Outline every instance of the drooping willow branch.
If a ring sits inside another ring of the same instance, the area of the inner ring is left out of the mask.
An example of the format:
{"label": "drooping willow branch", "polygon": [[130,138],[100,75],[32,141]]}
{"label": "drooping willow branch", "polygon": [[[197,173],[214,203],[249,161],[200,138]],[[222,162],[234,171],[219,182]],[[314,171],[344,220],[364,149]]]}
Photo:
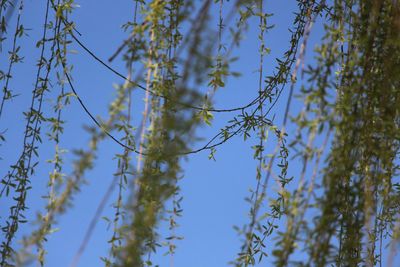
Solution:
{"label": "drooping willow branch", "polygon": [[[289,48],[277,62],[276,70],[270,77],[263,77],[266,61],[263,56],[264,36],[268,34],[263,8],[269,9],[262,1],[228,1],[138,0],[134,5],[140,6],[141,22],[127,23],[123,28],[129,30],[128,37],[112,56],[112,60],[122,53],[128,67],[128,75],[123,75],[100,58],[80,40],[76,25],[67,18],[73,7],[73,1],[47,1],[44,29],[39,46],[41,52],[31,106],[26,115],[24,144],[21,155],[2,181],[1,197],[12,194],[16,201],[4,226],[5,241],[2,245],[2,265],[12,264],[14,254],[12,244],[18,228],[24,221],[25,202],[36,167],[36,160],[41,137],[41,123],[47,121],[54,126],[51,137],[58,146],[62,130],[61,108],[53,119],[44,114],[43,96],[49,89],[51,70],[60,67],[64,82],[70,86],[72,93],[65,93],[62,86],[57,102],[74,96],[96,126],[89,128],[90,146],[78,151],[73,170],[60,191],[55,189],[56,176],[61,176],[62,164],[56,149],[46,214],[35,232],[24,241],[26,246],[37,245],[39,263],[44,264],[44,242],[57,218],[67,210],[67,205],[83,183],[85,173],[92,168],[98,151],[98,143],[108,137],[124,149],[118,158],[118,170],[108,192],[112,192],[118,181],[118,186],[110,254],[103,258],[106,266],[149,266],[162,238],[158,228],[165,214],[170,214],[171,242],[166,242],[171,255],[175,250],[175,220],[178,215],[179,200],[175,199],[179,190],[178,182],[182,175],[180,161],[184,156],[206,150],[215,153],[215,148],[240,135],[249,140],[254,133],[260,133],[255,150],[258,167],[256,189],[250,201],[250,221],[243,229],[244,241],[235,264],[239,266],[253,265],[272,253],[275,266],[307,265],[324,266],[331,264],[350,266],[382,264],[382,249],[384,241],[399,239],[398,216],[400,208],[400,187],[396,180],[398,176],[400,94],[400,35],[400,6],[397,0],[371,1],[359,0],[309,1],[299,0],[291,31]],[[212,102],[215,91],[230,81],[229,59],[253,18],[259,18],[261,50],[257,94],[249,103],[233,108],[213,108]],[[67,60],[66,47],[72,40],[95,60],[124,81],[109,109],[110,116],[104,122],[93,114],[78,93],[72,79],[71,66]],[[315,51],[316,59],[304,73],[307,79],[298,92],[305,105],[299,114],[290,118],[296,87],[294,74],[304,62],[305,45],[316,17],[322,15],[325,36]],[[211,125],[212,113],[232,113],[232,119],[204,145],[192,150],[196,131],[203,121]],[[1,117],[4,104],[12,95],[9,85],[16,61],[14,55],[19,50],[18,39],[21,32],[19,12],[16,30],[11,41],[11,56],[4,76],[5,84],[0,112]],[[131,93],[136,88],[146,92],[146,102],[142,120],[137,129],[131,125]],[[281,129],[270,115],[291,81]],[[268,143],[264,137],[267,131],[274,132],[277,144],[271,156],[265,153]],[[268,182],[276,168],[280,169],[277,175],[278,191],[269,196]],[[299,169],[289,172],[289,155],[292,151],[301,162]],[[5,35],[3,13],[11,1],[3,0],[0,7],[1,31]],[[236,15],[238,19],[230,36],[224,36],[224,30]],[[129,152],[139,153],[136,171]],[[210,22],[213,15],[217,17],[217,31],[212,31]],[[96,215],[100,214],[111,193],[107,193]],[[293,260],[300,247],[305,260]],[[274,248],[266,247],[267,238],[275,239]],[[294,138],[288,134],[290,126],[296,126]],[[201,95],[207,81],[208,97]],[[186,33],[180,32],[185,22],[189,25]],[[293,181],[299,182],[297,187],[286,186]],[[171,199],[174,212],[170,213],[168,204]],[[55,23],[51,28],[49,16],[53,16]],[[276,222],[284,217],[284,227]],[[134,78],[132,70],[140,66]],[[53,30],[53,36],[48,37],[49,28]],[[224,43],[231,37],[226,50]]]}
{"label": "drooping willow branch", "polygon": [[[41,46],[41,52],[36,76],[36,80],[32,94],[31,106],[28,112],[25,114],[27,122],[25,128],[25,133],[23,143],[23,151],[17,163],[12,168],[14,173],[8,174],[11,183],[7,181],[6,187],[11,187],[15,190],[16,196],[16,204],[10,208],[10,215],[5,227],[2,229],[5,234],[5,241],[2,242],[1,255],[2,256],[0,265],[7,265],[8,258],[11,256],[12,250],[11,244],[20,223],[26,221],[23,212],[26,208],[26,192],[29,188],[29,177],[35,170],[36,163],[32,163],[33,154],[38,154],[35,144],[37,141],[41,142],[40,131],[40,125],[44,118],[42,115],[42,106],[44,93],[48,90],[48,80],[52,65],[52,61],[54,58],[55,46],[56,42],[54,40],[51,49],[51,54],[47,62],[44,56],[47,32],[47,27],[50,4],[50,0],[47,1],[44,23],[43,26],[43,32]],[[41,78],[41,72],[44,67],[46,73]]]}

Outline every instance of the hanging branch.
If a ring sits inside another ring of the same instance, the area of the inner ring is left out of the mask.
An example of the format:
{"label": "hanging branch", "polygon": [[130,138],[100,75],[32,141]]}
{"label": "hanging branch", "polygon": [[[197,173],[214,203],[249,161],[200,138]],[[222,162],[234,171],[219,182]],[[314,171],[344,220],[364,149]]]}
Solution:
{"label": "hanging branch", "polygon": [[[1,251],[2,256],[0,265],[6,265],[9,258],[13,251],[11,244],[20,223],[26,222],[25,218],[22,212],[27,208],[25,203],[27,191],[30,189],[29,182],[29,177],[34,173],[37,163],[32,163],[32,153],[38,156],[37,148],[35,145],[36,141],[41,142],[40,131],[40,124],[45,119],[42,115],[41,111],[42,107],[44,93],[48,90],[48,80],[54,55],[55,42],[51,49],[52,53],[48,61],[44,56],[50,0],[47,0],[41,45],[41,51],[34,89],[32,95],[31,106],[29,111],[25,113],[27,122],[25,129],[25,134],[23,142],[23,151],[17,163],[11,167],[12,171],[8,176],[8,181],[6,182],[7,194],[10,187],[14,188],[17,195],[14,199],[16,200],[16,204],[10,208],[10,213],[9,218],[5,225],[2,229],[5,234],[5,241],[2,242]],[[43,66],[46,67],[44,78],[40,77]]]}
{"label": "hanging branch", "polygon": [[[177,219],[181,214],[179,181],[182,177],[180,162],[184,156],[209,150],[212,159],[217,147],[239,135],[245,140],[258,136],[254,157],[257,161],[256,186],[250,198],[250,222],[238,231],[245,236],[235,266],[254,265],[272,252],[275,266],[307,265],[324,266],[331,264],[339,266],[382,265],[383,246],[390,241],[393,247],[399,240],[400,185],[397,181],[399,167],[400,61],[400,7],[398,1],[337,0],[329,2],[297,0],[298,8],[291,30],[289,49],[277,60],[276,72],[264,78],[265,37],[268,29],[263,1],[197,1],[169,0],[136,1],[134,20],[123,25],[124,30],[132,29],[127,38],[111,57],[110,62],[123,52],[129,75],[124,75],[98,56],[82,42],[76,25],[67,18],[74,6],[73,1],[47,0],[43,31],[39,44],[40,56],[29,110],[24,113],[26,120],[22,152],[2,180],[1,197],[13,196],[15,202],[2,228],[4,236],[1,246],[1,265],[23,264],[32,247],[36,247],[39,264],[45,265],[45,242],[58,218],[67,211],[73,197],[82,186],[85,174],[92,168],[97,155],[99,143],[107,137],[124,149],[117,155],[117,172],[98,207],[71,266],[77,264],[87,245],[98,220],[118,183],[118,190],[112,227],[111,248],[108,257],[102,258],[106,266],[151,266],[160,246],[168,247],[172,267],[175,259]],[[235,74],[229,70],[232,56],[255,15],[259,17],[260,51],[259,59],[258,94],[248,103],[232,108],[213,108],[214,92],[226,85]],[[109,109],[109,116],[104,122],[96,118],[76,90],[66,52],[67,46],[72,40],[92,58],[124,81]],[[50,140],[54,140],[56,149],[49,181],[46,211],[39,216],[39,226],[25,238],[20,253],[15,253],[13,243],[18,230],[25,221],[26,199],[37,167],[41,140],[41,124],[46,121],[51,125]],[[88,148],[78,150],[71,174],[65,177],[66,183],[61,182],[63,165],[59,144],[63,130],[62,107],[73,96],[95,125],[89,128],[90,143]],[[16,64],[21,61],[19,39],[24,33],[21,16],[23,5],[21,0],[15,31],[10,34],[10,58],[1,77],[4,82],[0,111],[1,119],[7,100],[14,96],[10,88]],[[232,113],[231,119],[203,145],[196,149],[190,148],[196,140],[195,133],[204,122],[211,125],[214,113]],[[304,56],[312,25],[320,15],[325,27],[321,45],[316,47],[316,62],[304,70]],[[52,69],[62,68],[61,88],[55,108],[56,115],[46,116],[44,96],[49,91]],[[18,5],[18,1],[0,0],[0,48],[6,37],[10,15]],[[136,130],[131,124],[132,90],[144,91],[145,100],[141,122]],[[300,66],[306,79],[299,91],[305,107],[290,121],[297,76]],[[281,128],[275,125],[275,116],[270,115],[291,80]],[[267,131],[274,132],[277,144],[272,154],[265,154]],[[267,212],[262,213],[270,189],[268,185],[271,175],[276,181],[279,190],[272,194]],[[289,155],[292,151],[302,164],[289,172]],[[169,232],[165,238],[159,231],[162,220],[169,220]],[[135,20],[139,5],[143,16],[141,24]],[[208,80],[207,95],[203,97],[201,89]],[[304,259],[295,261],[295,252],[303,253]],[[295,126],[293,139],[285,132]],[[211,24],[214,15],[218,21],[217,30]],[[393,260],[395,250],[389,251],[389,265]],[[72,93],[65,93],[64,82],[70,86]],[[230,24],[232,29],[230,36],[223,33]],[[276,221],[285,218],[285,226],[281,227]],[[297,187],[287,186],[293,180],[298,181]],[[129,158],[132,152],[138,154],[137,160]],[[267,238],[272,238],[271,249],[266,244]],[[130,189],[129,196],[125,196],[125,187]],[[237,22],[231,25],[231,20],[237,16]]]}
{"label": "hanging branch", "polygon": [[[25,34],[23,25],[21,23],[21,17],[24,5],[22,0],[19,6],[15,32],[14,35],[12,49],[9,53],[10,57],[8,68],[6,75],[4,75],[1,72],[0,80],[3,80],[5,77],[5,84],[3,88],[3,94],[0,106],[0,120],[2,114],[5,101],[11,99],[13,96],[12,92],[9,88],[9,83],[12,76],[12,69],[15,63],[20,63],[24,59],[18,55],[20,47],[17,43],[17,39],[22,37]],[[0,9],[1,11],[3,8],[3,2]],[[3,41],[3,40],[0,36],[0,40]],[[1,14],[0,17],[1,19]],[[3,28],[2,31],[3,33]],[[1,42],[0,45],[1,47]]]}

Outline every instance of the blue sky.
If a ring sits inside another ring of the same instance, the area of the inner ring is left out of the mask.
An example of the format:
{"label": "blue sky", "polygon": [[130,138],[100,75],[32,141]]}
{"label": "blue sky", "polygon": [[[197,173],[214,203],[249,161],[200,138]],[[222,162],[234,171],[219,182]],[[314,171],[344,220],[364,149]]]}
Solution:
{"label": "blue sky", "polygon": [[[180,227],[175,231],[185,238],[177,243],[178,248],[173,259],[174,266],[207,267],[227,266],[227,263],[235,258],[241,244],[233,225],[241,226],[249,221],[248,216],[249,205],[243,200],[250,195],[249,189],[255,187],[255,172],[257,163],[253,158],[252,146],[258,142],[253,138],[245,142],[242,137],[236,137],[217,149],[216,161],[209,160],[207,152],[191,155],[182,161],[184,178],[181,180],[183,217],[178,219]],[[74,203],[70,210],[58,220],[58,231],[50,236],[46,246],[48,252],[46,266],[69,266],[81,242],[88,225],[116,170],[117,163],[113,158],[115,153],[121,153],[122,149],[115,143],[108,139],[100,144],[100,153],[93,170],[86,174],[87,183],[74,199]],[[1,129],[7,128],[7,141],[1,148],[0,168],[4,174],[8,166],[16,160],[22,147],[23,111],[27,109],[34,80],[35,64],[39,56],[39,49],[34,47],[40,35],[44,12],[45,1],[27,0],[22,17],[23,24],[29,29],[29,37],[21,38],[21,54],[25,55],[24,64],[15,65],[11,88],[20,95],[6,104],[5,111],[0,123]],[[127,36],[120,27],[133,17],[133,1],[119,1],[87,0],[75,2],[81,6],[74,11],[73,18],[81,34],[81,40],[102,59],[108,59]],[[74,42],[69,49],[75,50],[69,56],[69,60],[74,66],[73,74],[75,87],[93,114],[107,118],[108,105],[115,95],[112,84],[122,84],[123,81],[95,61]],[[258,87],[258,19],[252,19],[246,36],[236,54],[240,58],[230,69],[243,73],[241,77],[227,82],[226,87],[219,90],[215,98],[215,107],[235,107],[247,103],[257,95]],[[269,74],[276,67],[275,57],[280,57],[287,48],[290,34],[288,30],[294,17],[293,12],[296,8],[296,1],[290,0],[275,1],[269,0],[265,2],[265,11],[274,14],[267,22],[277,25],[266,35],[265,43],[273,51],[265,60],[264,70]],[[82,125],[94,125],[75,100],[64,114],[66,122],[65,133],[62,137],[62,147],[70,151],[76,148],[86,148],[90,137],[82,129]],[[44,193],[51,165],[44,162],[53,156],[53,143],[45,142],[40,150],[40,162],[38,170],[32,181],[33,189],[29,191],[28,201],[31,209],[26,213],[29,219],[33,219],[36,211],[46,203],[41,197]],[[100,256],[106,256],[109,248],[107,241],[112,235],[105,221],[99,220],[92,237],[79,263],[81,267],[101,266]],[[214,135],[231,118],[233,114],[215,114],[213,125],[200,127],[197,134],[206,140]],[[321,36],[321,26],[317,23],[312,32],[306,59],[308,63],[312,61],[311,50]],[[276,122],[281,123],[287,96],[285,91],[273,112],[276,116]],[[164,266],[170,266],[171,258],[168,256],[162,257],[164,250],[154,257],[154,262]],[[125,74],[124,62],[118,57],[111,65]],[[141,110],[143,94],[135,90],[133,100]],[[72,152],[65,154],[65,173],[72,169],[69,166],[73,159]],[[111,202],[116,198],[115,193],[103,215],[112,217]],[[22,227],[19,237],[33,228],[28,224]],[[301,101],[295,101],[292,106],[295,111],[301,107]],[[292,161],[291,169],[298,170],[300,166],[297,161]],[[7,210],[0,209],[1,221],[7,214]],[[166,234],[166,225],[161,222],[160,232]],[[0,60],[1,70],[6,67],[6,60]],[[45,101],[52,102],[54,95],[50,94]],[[137,124],[140,120],[137,116],[132,122]],[[3,59],[8,48],[3,50],[1,56]],[[200,147],[203,142],[198,142],[194,147]],[[271,150],[275,143],[266,146]],[[215,16],[218,9],[215,4]]]}
{"label": "blue sky", "polygon": [[[253,158],[252,146],[258,142],[255,138],[244,142],[241,137],[236,137],[217,149],[216,161],[208,160],[208,152],[191,155],[183,161],[184,179],[181,180],[183,217],[178,219],[180,227],[175,231],[185,238],[177,243],[178,248],[173,260],[175,266],[206,267],[226,266],[228,262],[234,259],[241,245],[239,237],[233,228],[234,225],[241,226],[248,222],[249,205],[244,199],[250,195],[249,189],[255,187],[255,172],[257,163]],[[100,153],[93,170],[86,175],[87,183],[74,199],[74,203],[67,214],[61,217],[57,226],[59,231],[50,236],[46,246],[48,252],[46,266],[69,266],[100,200],[106,191],[116,169],[116,162],[113,158],[114,153],[123,151],[118,145],[108,139],[100,145]],[[40,52],[34,45],[39,40],[44,12],[44,1],[39,2],[30,0],[25,2],[25,9],[22,16],[24,25],[30,28],[29,36],[21,39],[22,53],[25,57],[24,64],[16,64],[12,86],[15,91],[22,94],[6,105],[5,114],[13,113],[2,119],[2,129],[7,124],[7,141],[2,148],[2,155],[6,159],[0,162],[3,170],[17,157],[22,139],[23,118],[20,114],[28,107],[29,95],[33,87],[35,64]],[[88,0],[75,3],[81,6],[74,11],[73,18],[81,34],[81,40],[101,58],[106,59],[110,56],[126,37],[120,26],[133,17],[133,1],[119,1],[117,2]],[[69,55],[69,62],[74,65],[73,75],[76,88],[92,113],[103,117],[107,116],[108,103],[113,99],[115,91],[111,85],[124,82],[95,61],[77,45],[73,43],[70,49],[76,50]],[[235,54],[241,58],[230,69],[243,73],[240,78],[228,81],[226,87],[219,90],[215,98],[215,107],[235,107],[247,103],[257,95],[258,87],[258,19],[252,19],[246,37]],[[293,20],[296,1],[265,1],[265,11],[275,14],[267,22],[277,25],[265,36],[266,46],[272,49],[271,55],[266,58],[264,71],[269,74],[276,66],[275,58],[280,56],[288,48],[289,28]],[[67,123],[61,146],[70,150],[87,146],[88,136],[82,129],[82,125],[93,125],[75,100],[64,114]],[[33,188],[29,193],[28,202],[31,208],[26,214],[33,219],[38,208],[43,207],[45,200],[41,199],[51,166],[42,160],[52,158],[53,144],[44,144],[40,151],[41,159],[37,174],[32,179]],[[84,267],[101,266],[100,256],[107,256],[108,247],[107,241],[113,232],[107,230],[107,222],[100,220],[82,258],[78,265]],[[216,133],[234,115],[230,114],[216,114],[212,126],[204,126],[197,132],[205,141]],[[165,251],[161,250],[153,261],[163,266],[169,266],[171,260],[169,256],[161,256]],[[285,93],[275,109],[276,121],[280,123],[286,98]],[[125,74],[124,62],[119,57],[111,65]],[[144,95],[136,90],[133,103],[140,103]],[[69,152],[65,156],[67,173],[73,157]],[[112,216],[111,200],[103,216]],[[32,229],[28,225],[24,225],[20,234],[25,233]],[[165,225],[160,224],[160,232],[167,233]],[[214,5],[215,15],[219,9]],[[2,69],[6,61],[1,61]],[[193,147],[201,146],[201,141]]]}

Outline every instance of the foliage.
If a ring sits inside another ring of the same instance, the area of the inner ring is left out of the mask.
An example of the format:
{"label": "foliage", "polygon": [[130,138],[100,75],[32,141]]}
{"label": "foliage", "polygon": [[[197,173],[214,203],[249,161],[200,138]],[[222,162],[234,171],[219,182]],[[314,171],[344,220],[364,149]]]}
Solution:
{"label": "foliage", "polygon": [[[269,22],[270,16],[262,0],[211,1],[175,0],[135,0],[132,19],[122,26],[128,36],[109,60],[122,56],[128,73],[123,75],[99,57],[80,40],[79,26],[70,19],[77,6],[73,0],[47,0],[41,39],[36,44],[40,52],[30,105],[24,114],[25,122],[23,145],[18,160],[7,169],[2,181],[0,197],[12,200],[7,218],[2,223],[1,266],[22,266],[34,256],[42,267],[46,262],[45,243],[61,215],[67,212],[99,153],[99,143],[109,137],[122,151],[114,156],[118,162],[114,178],[98,209],[74,261],[75,266],[84,250],[93,228],[112,192],[117,189],[114,218],[106,218],[112,229],[109,254],[101,258],[106,266],[152,266],[151,256],[161,246],[166,246],[172,258],[181,237],[176,234],[177,220],[182,214],[179,181],[182,177],[181,159],[204,150],[210,151],[210,159],[215,159],[218,147],[236,136],[257,141],[253,148],[257,164],[255,186],[247,200],[249,204],[249,219],[247,224],[236,228],[243,244],[231,263],[236,266],[254,265],[271,256],[276,266],[367,266],[382,265],[384,242],[390,242],[391,246],[388,262],[392,260],[400,232],[400,186],[398,182],[400,137],[400,3],[396,0],[371,1],[367,0],[298,0],[288,47],[281,58],[276,59],[276,69],[272,75],[265,75],[266,58],[270,52],[264,40],[273,26]],[[68,59],[70,43],[76,43],[96,61],[125,81],[116,87],[116,97],[110,104],[108,118],[101,119],[93,115],[74,87],[73,68]],[[214,95],[228,87],[227,81],[241,75],[229,67],[237,59],[233,55],[254,18],[258,19],[259,65],[258,97],[243,106],[230,108],[217,108],[213,106]],[[0,0],[0,49],[4,42],[11,42],[7,68],[0,71],[0,79],[3,86],[0,119],[4,119],[6,107],[17,94],[11,88],[15,66],[23,63],[20,41],[27,34],[23,21],[24,1]],[[27,221],[24,214],[28,208],[27,199],[40,158],[39,147],[45,142],[52,142],[54,146],[53,166],[48,179],[47,206],[38,215],[36,229],[23,238],[22,246],[15,246],[16,234]],[[76,101],[94,125],[86,128],[90,138],[90,147],[74,151],[75,158],[70,174],[65,173],[65,150],[60,145],[65,123],[63,117],[71,101]],[[306,79],[296,96],[305,102],[300,112],[290,112],[300,66],[304,65],[307,42],[316,20],[323,20],[324,36],[315,50],[315,63],[300,71]],[[204,145],[197,149],[192,147],[197,141],[196,130],[205,123],[212,128],[214,116],[220,113],[231,114],[231,120]],[[140,123],[133,125],[132,90],[144,90],[144,106]],[[285,89],[289,91],[282,123],[277,123],[271,113]],[[169,221],[170,235],[163,238],[156,228],[163,219]],[[302,163],[301,169],[289,173],[292,152]],[[277,182],[278,190],[271,194],[268,188],[271,178]],[[8,22],[14,10],[18,11],[15,27]],[[44,99],[47,95],[56,96],[50,109]],[[0,143],[7,142],[7,133],[0,128]],[[305,255],[299,262],[293,256],[297,251]],[[42,128],[49,125],[46,140]],[[289,127],[295,127],[294,134],[289,134]],[[37,254],[32,254],[32,247],[37,247]],[[211,24],[215,16],[218,24]]]}

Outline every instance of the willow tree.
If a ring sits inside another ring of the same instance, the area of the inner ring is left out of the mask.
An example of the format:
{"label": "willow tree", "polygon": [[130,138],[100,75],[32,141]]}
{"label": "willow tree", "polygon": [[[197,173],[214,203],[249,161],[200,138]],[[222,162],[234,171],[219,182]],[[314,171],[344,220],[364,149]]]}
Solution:
{"label": "willow tree", "polygon": [[[114,206],[115,215],[110,221],[112,232],[108,256],[102,258],[106,266],[151,266],[150,254],[156,252],[162,238],[156,227],[162,219],[168,219],[172,233],[164,244],[173,255],[179,236],[173,234],[177,217],[181,216],[179,182],[182,176],[181,159],[202,151],[208,151],[211,159],[218,153],[216,149],[237,135],[259,141],[254,147],[254,158],[257,163],[256,186],[249,197],[249,222],[238,230],[242,244],[236,255],[232,255],[232,264],[236,266],[251,266],[271,257],[276,266],[381,266],[385,255],[389,265],[393,260],[400,233],[400,186],[397,181],[399,166],[400,114],[400,3],[396,0],[296,0],[297,7],[286,52],[274,62],[266,62],[265,58],[270,51],[264,43],[270,29],[268,6],[261,0],[185,0],[133,0],[131,19],[123,27],[128,36],[107,63],[81,41],[79,25],[72,20],[76,5],[73,0],[47,0],[44,13],[42,35],[36,46],[40,51],[30,104],[24,113],[25,126],[22,150],[13,164],[2,168],[1,197],[10,203],[8,212],[2,219],[1,266],[19,266],[34,256],[41,265],[45,265],[46,241],[61,216],[66,213],[84,181],[85,174],[94,167],[100,141],[111,139],[120,149],[115,177],[96,214],[100,215],[113,190],[118,191]],[[234,53],[250,26],[249,19],[258,18],[259,70],[258,96],[240,107],[220,108],[213,105],[214,95],[238,74],[230,69]],[[75,87],[72,75],[76,75],[69,61],[69,47],[75,43],[94,60],[123,80],[117,88],[116,98],[110,104],[108,117],[101,119],[91,112]],[[24,78],[14,71],[16,65],[23,64],[21,37],[25,36],[24,15],[24,1],[2,0],[0,9],[1,29],[1,47],[7,43],[10,51],[2,50],[2,61],[8,60],[6,68],[1,70],[2,95],[0,118],[3,122],[16,97],[28,97],[29,92],[13,92],[13,80]],[[27,196],[36,183],[37,162],[45,160],[40,155],[40,146],[45,143],[54,145],[53,167],[47,181],[46,205],[39,215],[37,227],[22,238],[22,246],[16,243],[17,233],[26,223]],[[88,129],[90,146],[76,150],[71,173],[65,173],[65,154],[60,145],[65,124],[64,115],[71,101],[78,101],[83,113],[92,124]],[[198,149],[196,131],[204,122],[212,127],[213,115],[226,112],[232,117],[215,136]],[[315,62],[303,69],[308,38],[317,19],[324,23],[324,34],[314,53]],[[136,89],[144,92],[143,112],[136,114],[132,109],[132,93]],[[285,102],[283,122],[275,122],[272,112],[277,102]],[[126,76],[111,66],[110,62],[121,56],[126,63]],[[300,159],[303,166],[288,176],[291,154]],[[296,93],[305,103],[299,113],[291,110],[292,98]],[[74,260],[75,266],[91,234],[90,230]],[[265,64],[276,64],[273,75],[265,75]],[[6,126],[1,124],[1,142],[7,142]],[[279,184],[278,190],[270,192],[271,177]],[[138,125],[132,125],[133,116],[142,118]],[[300,84],[297,78],[299,70],[305,77]],[[295,260],[294,253],[301,253],[301,260]],[[50,96],[55,98],[53,102],[43,100]],[[287,100],[280,97],[286,90]],[[44,140],[44,129],[50,129]],[[274,137],[266,139],[269,132]]]}

